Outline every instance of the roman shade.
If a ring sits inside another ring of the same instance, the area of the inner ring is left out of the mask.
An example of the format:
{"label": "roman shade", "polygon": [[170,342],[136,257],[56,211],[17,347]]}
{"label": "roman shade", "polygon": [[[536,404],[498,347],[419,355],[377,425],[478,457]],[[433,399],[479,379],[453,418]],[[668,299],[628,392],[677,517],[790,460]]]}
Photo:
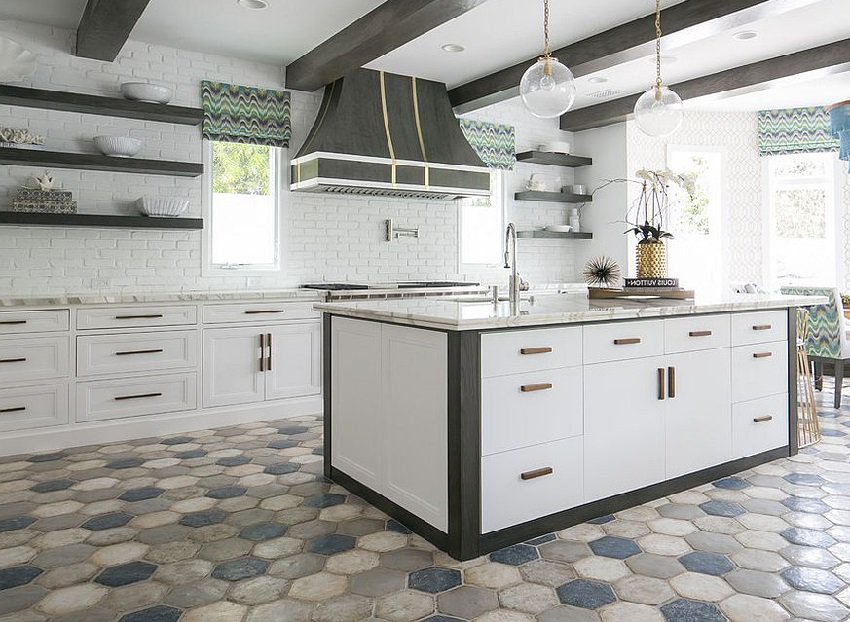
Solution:
{"label": "roman shade", "polygon": [[511,126],[466,119],[460,119],[460,126],[467,140],[484,163],[490,168],[510,170],[514,168],[516,161],[515,134],[515,128]]}
{"label": "roman shade", "polygon": [[210,140],[264,145],[274,147],[288,147],[291,139],[291,105],[289,92],[242,86],[210,81],[202,81],[202,105],[204,116],[202,133],[204,138]]}
{"label": "roman shade", "polygon": [[759,151],[761,156],[838,151],[839,144],[832,132],[829,113],[822,107],[758,111],[758,129]]}

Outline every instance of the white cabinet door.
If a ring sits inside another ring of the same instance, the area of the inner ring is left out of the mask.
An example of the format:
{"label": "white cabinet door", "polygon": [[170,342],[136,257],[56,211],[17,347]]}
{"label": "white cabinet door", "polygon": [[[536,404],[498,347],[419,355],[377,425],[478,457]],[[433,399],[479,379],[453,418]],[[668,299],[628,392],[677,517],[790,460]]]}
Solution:
{"label": "white cabinet door", "polygon": [[584,426],[585,432],[584,463],[585,501],[591,501],[640,488],[665,480],[665,413],[668,401],[659,399],[659,369],[666,372],[665,357],[652,357],[642,359],[587,365],[584,369]]}
{"label": "white cabinet door", "polygon": [[312,395],[321,393],[321,324],[317,322],[308,323],[275,326],[267,329],[267,337],[270,341],[270,368],[266,374],[266,400]]}
{"label": "white cabinet door", "polygon": [[666,419],[666,473],[668,479],[729,461],[732,457],[731,414],[731,354],[728,348],[715,349],[667,356],[665,362],[668,367],[668,391]]}
{"label": "white cabinet door", "polygon": [[203,407],[209,407],[251,403],[263,401],[265,396],[265,374],[260,371],[261,359],[264,353],[261,347],[261,331],[256,328],[223,328],[204,330],[203,345]]}
{"label": "white cabinet door", "polygon": [[332,321],[331,338],[331,406],[332,410],[331,459],[333,466],[376,491],[382,492],[381,479],[383,461],[381,443],[384,434],[381,410],[381,323],[334,317]]}

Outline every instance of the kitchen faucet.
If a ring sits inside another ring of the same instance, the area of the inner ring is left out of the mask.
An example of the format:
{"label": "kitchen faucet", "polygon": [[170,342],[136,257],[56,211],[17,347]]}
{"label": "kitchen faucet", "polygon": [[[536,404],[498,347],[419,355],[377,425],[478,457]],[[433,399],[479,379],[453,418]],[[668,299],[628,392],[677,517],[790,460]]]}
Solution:
{"label": "kitchen faucet", "polygon": [[505,247],[505,263],[504,267],[510,269],[511,273],[509,279],[509,300],[512,305],[517,305],[520,300],[520,292],[528,289],[528,284],[522,280],[518,272],[517,263],[517,233],[515,223],[509,223],[506,230]]}

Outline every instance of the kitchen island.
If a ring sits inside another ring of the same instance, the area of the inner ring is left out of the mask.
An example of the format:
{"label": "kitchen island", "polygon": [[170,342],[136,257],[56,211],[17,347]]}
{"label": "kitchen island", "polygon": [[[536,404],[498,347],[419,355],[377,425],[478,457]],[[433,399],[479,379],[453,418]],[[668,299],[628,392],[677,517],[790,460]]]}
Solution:
{"label": "kitchen island", "polygon": [[796,308],[822,302],[816,298],[750,295],[713,300],[589,300],[586,296],[554,295],[523,301],[517,306],[478,299],[365,302],[316,305],[323,314],[325,429],[325,474],[405,524],[453,557],[463,560],[735,473],[767,461],[796,453]]}

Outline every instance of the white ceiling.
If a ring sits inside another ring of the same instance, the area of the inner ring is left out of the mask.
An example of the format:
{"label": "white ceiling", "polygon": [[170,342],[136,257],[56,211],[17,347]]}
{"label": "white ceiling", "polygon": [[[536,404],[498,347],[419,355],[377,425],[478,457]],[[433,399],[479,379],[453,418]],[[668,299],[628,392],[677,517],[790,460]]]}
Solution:
{"label": "white ceiling", "polygon": [[1,0],[0,5],[0,19],[9,19],[46,24],[63,28],[73,29],[77,27],[87,0]]}

